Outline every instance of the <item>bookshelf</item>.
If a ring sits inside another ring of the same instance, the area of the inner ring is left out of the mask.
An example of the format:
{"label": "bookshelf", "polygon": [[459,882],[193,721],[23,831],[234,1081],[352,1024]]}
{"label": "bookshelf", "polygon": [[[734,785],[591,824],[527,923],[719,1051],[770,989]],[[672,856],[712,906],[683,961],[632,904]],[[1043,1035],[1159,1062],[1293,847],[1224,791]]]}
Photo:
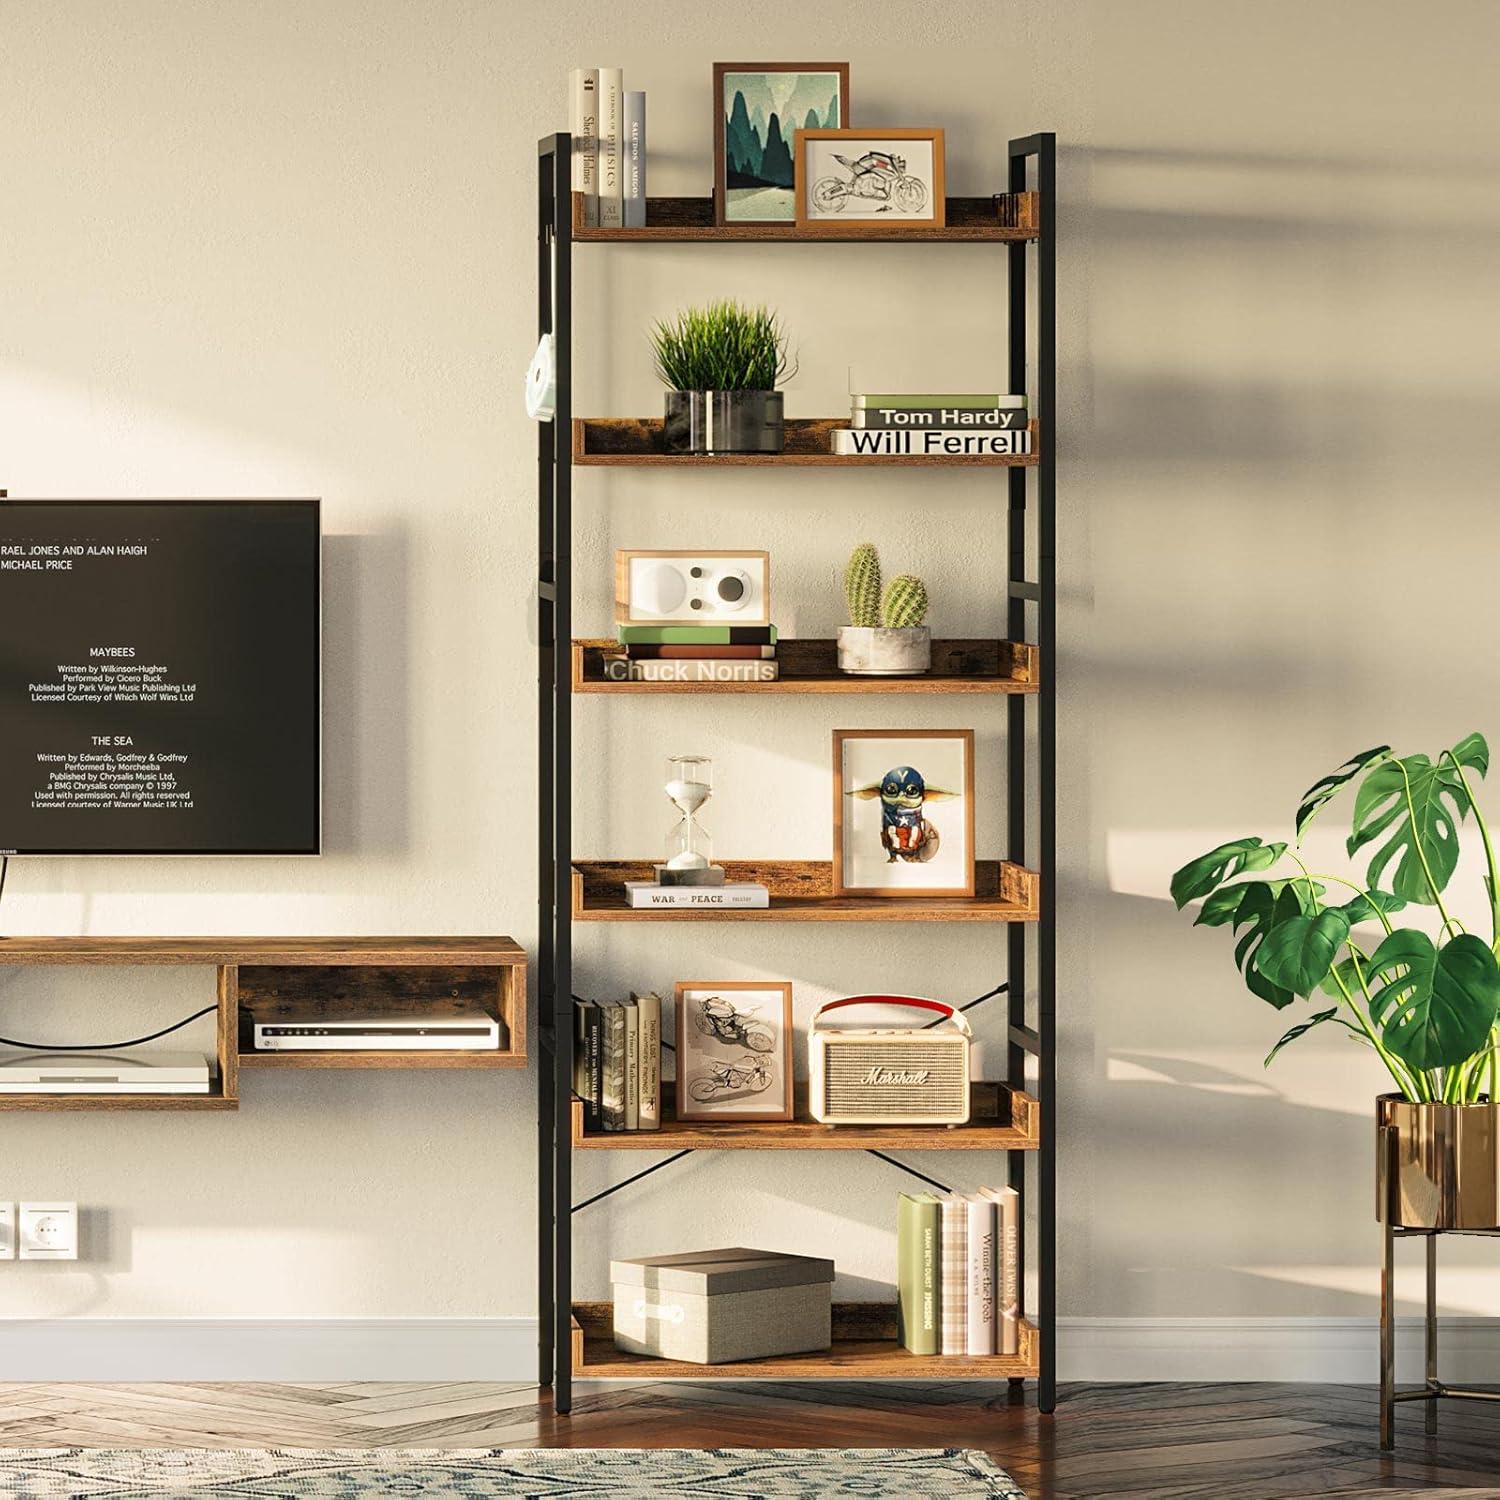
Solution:
{"label": "bookshelf", "polygon": [[[560,132],[539,142],[538,329],[554,337],[558,386],[554,419],[539,425],[539,1035],[538,1189],[539,1377],[565,1415],[576,1379],[1035,1380],[1040,1411],[1055,1408],[1056,1221],[1055,1098],[1055,458],[1055,137],[1047,132],[1010,141],[1005,189],[987,198],[948,198],[945,228],[915,233],[874,225],[714,225],[712,198],[650,198],[645,228],[589,229],[570,183],[570,136]],[[788,420],[786,450],[776,455],[670,455],[661,450],[658,418],[575,417],[572,408],[572,260],[575,245],[821,243],[824,247],[898,241],[902,244],[991,243],[1003,252],[1010,389],[1031,394],[1033,452],[1023,457],[833,455],[828,435],[836,419]],[[1008,981],[1003,1078],[971,1084],[971,1119],[965,1127],[828,1127],[810,1120],[801,1096],[791,1122],[678,1123],[665,1085],[662,1129],[649,1133],[586,1135],[573,1090],[573,954],[581,924],[622,921],[932,922],[976,924],[975,951],[1003,940]],[[850,678],[838,673],[832,639],[782,640],[777,681],[752,683],[620,682],[604,677],[604,641],[573,638],[574,473],[605,466],[650,466],[668,488],[671,470],[719,467],[987,469],[1004,478],[1008,523],[1003,578],[1004,638],[934,641],[932,673],[919,679]],[[974,897],[900,902],[834,896],[828,861],[725,861],[729,879],[760,881],[772,892],[767,910],[630,910],[621,884],[649,873],[650,860],[575,860],[571,843],[574,697],[725,693],[950,694],[1004,699],[1008,858],[978,862]],[[682,1365],[614,1350],[611,1304],[573,1301],[573,1215],[693,1151],[792,1151],[863,1150],[909,1172],[889,1151],[1003,1152],[1024,1213],[1022,1285],[1030,1258],[1037,1291],[1015,1356],[914,1356],[896,1340],[894,1303],[835,1303],[833,1347],[825,1352],[721,1366]],[[654,1153],[662,1159],[580,1204],[573,1200],[573,1154]]]}

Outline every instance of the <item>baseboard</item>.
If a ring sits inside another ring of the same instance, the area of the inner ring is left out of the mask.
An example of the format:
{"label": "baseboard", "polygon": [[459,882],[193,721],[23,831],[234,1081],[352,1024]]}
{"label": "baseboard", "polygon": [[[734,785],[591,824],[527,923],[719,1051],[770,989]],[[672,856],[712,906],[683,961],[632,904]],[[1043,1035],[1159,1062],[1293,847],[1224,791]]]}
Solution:
{"label": "baseboard", "polygon": [[[527,1383],[537,1379],[537,1332],[534,1318],[427,1319],[0,1319],[0,1381],[487,1381]],[[1071,1318],[1058,1320],[1059,1379],[1106,1382],[1299,1381],[1371,1384],[1377,1379],[1378,1332],[1371,1318]],[[1439,1320],[1440,1369],[1445,1379],[1459,1382],[1500,1381],[1500,1319],[1453,1317]],[[1398,1322],[1398,1368],[1403,1379],[1418,1379],[1422,1364],[1422,1320],[1406,1317]]]}

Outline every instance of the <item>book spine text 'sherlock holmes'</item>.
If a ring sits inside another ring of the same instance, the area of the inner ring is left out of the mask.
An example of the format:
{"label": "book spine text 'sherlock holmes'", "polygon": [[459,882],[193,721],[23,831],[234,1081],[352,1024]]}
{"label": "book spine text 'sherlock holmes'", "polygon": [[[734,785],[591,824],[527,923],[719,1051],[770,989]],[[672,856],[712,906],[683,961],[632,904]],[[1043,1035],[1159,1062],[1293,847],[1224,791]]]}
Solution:
{"label": "book spine text 'sherlock holmes'", "polygon": [[572,190],[583,195],[584,224],[593,228],[599,224],[598,167],[598,69],[573,69],[570,78],[570,99],[569,126],[572,139]]}
{"label": "book spine text 'sherlock holmes'", "polygon": [[1031,453],[1030,430],[994,432],[916,431],[835,429],[832,434],[834,454],[848,456],[989,456],[1022,455]]}
{"label": "book spine text 'sherlock holmes'", "polygon": [[969,409],[965,408],[882,408],[853,411],[850,425],[857,429],[945,429],[1018,430],[1027,427],[1027,414],[1024,409],[1008,408]]}

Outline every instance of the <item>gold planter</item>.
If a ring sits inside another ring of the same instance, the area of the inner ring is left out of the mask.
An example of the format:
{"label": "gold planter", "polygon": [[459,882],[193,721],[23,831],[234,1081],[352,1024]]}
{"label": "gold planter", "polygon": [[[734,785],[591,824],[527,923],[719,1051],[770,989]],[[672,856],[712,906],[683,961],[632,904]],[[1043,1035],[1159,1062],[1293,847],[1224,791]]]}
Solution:
{"label": "gold planter", "polygon": [[1393,1093],[1377,1099],[1377,1219],[1406,1229],[1500,1229],[1500,1106],[1490,1103],[1463,1105],[1411,1102]]}

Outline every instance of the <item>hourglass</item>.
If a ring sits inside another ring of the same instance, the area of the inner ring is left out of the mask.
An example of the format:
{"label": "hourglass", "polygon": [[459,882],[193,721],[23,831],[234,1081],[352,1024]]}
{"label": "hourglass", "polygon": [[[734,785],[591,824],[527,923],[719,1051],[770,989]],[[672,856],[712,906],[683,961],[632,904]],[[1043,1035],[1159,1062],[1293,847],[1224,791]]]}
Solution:
{"label": "hourglass", "polygon": [[696,818],[712,793],[712,760],[705,756],[685,755],[667,758],[665,793],[682,816],[668,833],[666,845],[667,862],[656,867],[659,882],[664,885],[723,885],[725,877],[724,867],[711,864],[711,838]]}

